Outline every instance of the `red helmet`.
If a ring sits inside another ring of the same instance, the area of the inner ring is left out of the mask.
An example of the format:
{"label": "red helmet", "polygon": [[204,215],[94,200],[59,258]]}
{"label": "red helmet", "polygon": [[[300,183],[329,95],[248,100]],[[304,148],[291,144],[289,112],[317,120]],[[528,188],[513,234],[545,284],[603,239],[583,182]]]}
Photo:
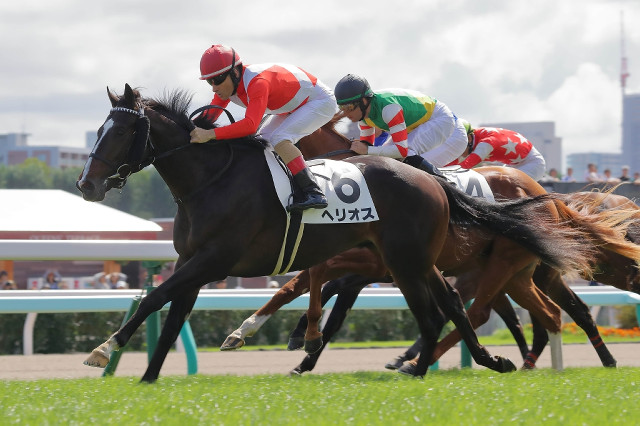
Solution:
{"label": "red helmet", "polygon": [[234,49],[223,45],[213,45],[203,53],[200,63],[201,80],[206,80],[226,72],[235,66],[242,63],[241,59]]}

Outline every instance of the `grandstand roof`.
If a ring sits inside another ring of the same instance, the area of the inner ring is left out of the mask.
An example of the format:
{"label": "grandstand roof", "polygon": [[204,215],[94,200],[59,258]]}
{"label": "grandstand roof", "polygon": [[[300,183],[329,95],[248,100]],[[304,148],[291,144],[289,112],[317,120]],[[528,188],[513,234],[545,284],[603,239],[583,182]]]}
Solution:
{"label": "grandstand roof", "polygon": [[162,229],[158,224],[98,203],[84,201],[81,197],[61,190],[44,190],[0,189],[0,201],[3,206],[0,216],[0,239],[140,239],[155,240]]}

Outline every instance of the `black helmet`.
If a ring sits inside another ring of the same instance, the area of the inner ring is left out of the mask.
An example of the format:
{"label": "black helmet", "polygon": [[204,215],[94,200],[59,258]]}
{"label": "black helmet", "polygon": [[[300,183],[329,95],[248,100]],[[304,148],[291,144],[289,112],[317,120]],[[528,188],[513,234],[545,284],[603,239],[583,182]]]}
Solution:
{"label": "black helmet", "polygon": [[352,74],[348,74],[339,81],[336,86],[334,91],[338,105],[342,105],[352,103],[356,103],[363,98],[368,98],[373,97],[373,92],[368,82],[365,78]]}

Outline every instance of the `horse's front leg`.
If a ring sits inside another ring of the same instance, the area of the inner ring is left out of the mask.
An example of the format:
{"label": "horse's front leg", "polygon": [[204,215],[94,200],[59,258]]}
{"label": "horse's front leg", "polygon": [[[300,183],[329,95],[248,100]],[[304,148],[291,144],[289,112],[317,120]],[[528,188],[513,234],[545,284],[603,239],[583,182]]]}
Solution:
{"label": "horse's front leg", "polygon": [[192,310],[199,292],[199,288],[176,298],[171,302],[171,306],[161,333],[158,339],[156,348],[141,381],[151,383],[157,380],[160,370],[169,351],[177,339],[184,324]]}
{"label": "horse's front leg", "polygon": [[212,254],[203,249],[190,259],[168,279],[142,299],[136,311],[126,323],[104,343],[95,349],[85,361],[85,365],[103,368],[108,364],[112,352],[125,346],[133,334],[148,317],[152,313],[162,309],[166,303],[183,294],[199,288],[206,283],[225,278],[228,274],[210,271]]}
{"label": "horse's front leg", "polygon": [[322,313],[321,288],[324,281],[325,273],[328,267],[325,262],[314,266],[309,269],[310,281],[310,294],[309,307],[307,313],[307,329],[305,335],[305,351],[312,354],[318,351],[322,346],[322,334],[319,330],[319,324]]}
{"label": "horse's front leg", "polygon": [[253,336],[270,317],[284,305],[289,303],[309,290],[310,280],[308,269],[299,273],[276,292],[269,302],[268,302],[248,318],[244,320],[240,327],[233,331],[225,340],[220,349],[223,351],[237,349],[245,345],[245,337]]}

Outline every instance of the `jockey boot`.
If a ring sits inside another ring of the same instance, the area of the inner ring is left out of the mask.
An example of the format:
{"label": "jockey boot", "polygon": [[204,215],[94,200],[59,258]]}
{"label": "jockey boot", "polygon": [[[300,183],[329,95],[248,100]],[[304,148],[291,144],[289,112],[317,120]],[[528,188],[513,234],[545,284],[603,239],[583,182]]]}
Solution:
{"label": "jockey boot", "polygon": [[306,167],[293,176],[294,183],[299,188],[301,193],[299,197],[295,193],[292,204],[287,207],[287,211],[300,211],[312,208],[320,209],[327,207],[328,203],[325,196],[315,180],[309,168]]}
{"label": "jockey boot", "polygon": [[442,178],[446,177],[434,166],[429,162],[419,155],[412,155],[405,158],[403,162],[409,165],[424,171],[432,175],[441,177]]}

